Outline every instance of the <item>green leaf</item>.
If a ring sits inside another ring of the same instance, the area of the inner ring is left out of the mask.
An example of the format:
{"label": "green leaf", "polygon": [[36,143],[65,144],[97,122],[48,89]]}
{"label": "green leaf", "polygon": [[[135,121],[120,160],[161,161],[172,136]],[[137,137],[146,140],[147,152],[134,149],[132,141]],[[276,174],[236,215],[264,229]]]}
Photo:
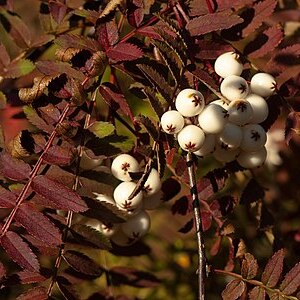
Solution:
{"label": "green leaf", "polygon": [[6,106],[7,101],[6,96],[3,92],[0,91],[0,109],[4,109]]}
{"label": "green leaf", "polygon": [[96,136],[100,138],[102,138],[106,137],[110,135],[114,132],[115,128],[114,125],[108,122],[98,121],[95,122],[87,129],[91,132]]}
{"label": "green leaf", "polygon": [[35,66],[30,60],[26,59],[22,59],[15,61],[8,65],[7,68],[6,72],[3,75],[4,78],[17,78],[27,74],[31,72],[35,69]]}
{"label": "green leaf", "polygon": [[23,112],[24,112],[29,122],[41,130],[46,131],[44,132],[50,133],[52,132],[54,128],[53,126],[48,124],[40,117],[39,116],[35,110],[35,109],[30,106],[24,106],[23,108]]}

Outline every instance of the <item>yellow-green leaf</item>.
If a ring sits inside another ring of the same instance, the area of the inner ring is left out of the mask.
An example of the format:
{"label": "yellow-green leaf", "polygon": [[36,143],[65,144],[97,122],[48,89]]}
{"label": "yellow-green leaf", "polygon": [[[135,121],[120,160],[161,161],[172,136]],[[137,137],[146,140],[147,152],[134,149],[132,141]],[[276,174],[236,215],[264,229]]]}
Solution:
{"label": "yellow-green leaf", "polygon": [[114,125],[108,122],[98,121],[96,121],[88,128],[90,132],[91,132],[97,136],[97,137],[102,138],[106,137],[110,135],[114,132],[115,128]]}

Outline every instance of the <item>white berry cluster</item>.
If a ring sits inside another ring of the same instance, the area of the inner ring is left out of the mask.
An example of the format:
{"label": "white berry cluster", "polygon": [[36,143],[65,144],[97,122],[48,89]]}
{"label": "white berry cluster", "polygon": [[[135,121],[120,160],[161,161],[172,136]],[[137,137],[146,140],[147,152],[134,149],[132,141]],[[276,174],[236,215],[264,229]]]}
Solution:
{"label": "white berry cluster", "polygon": [[114,159],[111,166],[111,172],[117,179],[122,181],[114,190],[113,197],[95,193],[96,199],[107,202],[116,206],[127,213],[128,217],[125,223],[115,224],[90,224],[107,236],[116,244],[120,246],[126,246],[131,245],[147,233],[150,227],[150,217],[146,210],[152,210],[157,208],[162,202],[163,195],[161,189],[161,182],[159,174],[156,169],[152,168],[142,190],[130,200],[128,199],[138,184],[131,179],[130,173],[136,173],[141,171],[138,161],[132,156],[128,154],[121,154]]}
{"label": "white berry cluster", "polygon": [[212,153],[217,160],[226,163],[236,159],[241,166],[245,168],[254,168],[262,165],[266,158],[267,152],[265,146],[267,138],[266,132],[259,123],[263,122],[267,117],[269,112],[267,103],[265,99],[274,93],[276,85],[275,79],[270,74],[264,73],[257,73],[251,79],[250,85],[243,77],[240,76],[243,70],[243,65],[239,60],[239,56],[233,52],[228,52],[221,55],[216,59],[214,67],[217,74],[223,78],[220,86],[220,90],[223,98],[213,101],[206,105],[203,96],[199,91],[189,88],[182,90],[177,96],[175,102],[176,110],[170,110],[164,113],[161,118],[161,126],[164,131],[169,134],[175,134],[180,146],[183,150],[192,152],[197,155],[203,157]]}

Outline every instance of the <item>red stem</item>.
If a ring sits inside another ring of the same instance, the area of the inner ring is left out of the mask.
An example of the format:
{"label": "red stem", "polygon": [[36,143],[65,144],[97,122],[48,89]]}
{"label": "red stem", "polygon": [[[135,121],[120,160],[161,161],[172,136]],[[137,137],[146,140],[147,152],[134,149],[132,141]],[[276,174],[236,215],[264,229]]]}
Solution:
{"label": "red stem", "polygon": [[43,158],[51,146],[57,134],[57,130],[61,123],[65,118],[70,108],[70,104],[67,104],[64,109],[59,119],[54,131],[51,134],[46,144],[43,152],[32,170],[30,174],[29,179],[26,184],[23,188],[18,197],[16,201],[16,205],[10,213],[3,226],[2,229],[1,238],[5,235],[9,228],[14,218],[17,211],[24,200],[29,189],[43,162]]}
{"label": "red stem", "polygon": [[208,9],[209,13],[214,13],[214,10],[211,4],[210,0],[206,0],[206,2]]}

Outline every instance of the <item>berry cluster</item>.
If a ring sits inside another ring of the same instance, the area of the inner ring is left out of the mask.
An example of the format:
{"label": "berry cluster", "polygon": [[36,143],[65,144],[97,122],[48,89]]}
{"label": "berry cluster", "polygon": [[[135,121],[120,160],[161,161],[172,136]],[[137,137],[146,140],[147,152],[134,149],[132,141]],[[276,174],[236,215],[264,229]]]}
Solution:
{"label": "berry cluster", "polygon": [[240,76],[243,70],[243,65],[239,60],[239,56],[233,52],[228,52],[221,55],[216,59],[214,67],[217,74],[223,78],[220,87],[222,98],[211,102],[207,105],[205,105],[204,97],[199,91],[188,88],[181,91],[177,96],[175,102],[176,110],[170,110],[164,113],[161,118],[161,126],[164,131],[169,134],[175,134],[180,146],[183,150],[192,152],[201,157],[205,156],[212,153],[217,160],[225,163],[236,159],[241,166],[245,168],[254,168],[262,165],[266,158],[267,152],[265,146],[267,138],[266,132],[260,124],[267,118],[269,112],[267,103],[265,99],[274,93],[276,86],[275,80],[270,74],[264,73],[257,73],[251,79],[250,84],[242,77]]}
{"label": "berry cluster", "polygon": [[127,246],[132,244],[147,233],[150,227],[150,217],[146,210],[152,210],[157,208],[162,202],[163,195],[161,189],[161,182],[159,174],[156,169],[152,168],[142,190],[136,194],[133,198],[129,200],[130,196],[138,184],[132,180],[131,173],[136,173],[140,172],[140,167],[138,162],[135,158],[128,154],[121,154],[114,159],[111,166],[111,172],[116,178],[122,181],[114,190],[113,197],[95,193],[97,200],[106,202],[115,205],[120,209],[126,212],[128,217],[125,223],[117,224],[90,224],[111,239],[111,241],[120,246]]}

